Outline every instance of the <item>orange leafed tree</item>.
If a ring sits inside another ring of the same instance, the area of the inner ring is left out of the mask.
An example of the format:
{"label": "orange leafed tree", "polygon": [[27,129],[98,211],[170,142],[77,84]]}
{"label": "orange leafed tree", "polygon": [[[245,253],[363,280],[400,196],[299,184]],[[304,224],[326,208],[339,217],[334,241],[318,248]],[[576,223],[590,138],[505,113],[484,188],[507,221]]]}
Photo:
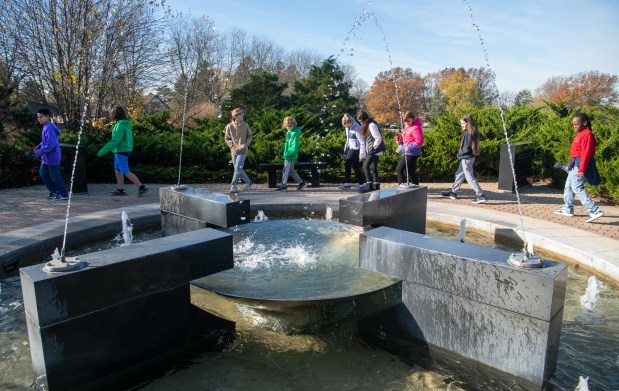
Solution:
{"label": "orange leafed tree", "polygon": [[[382,72],[376,77],[365,101],[365,105],[368,111],[374,118],[377,122],[385,124],[390,123],[401,123],[400,109],[403,112],[410,110],[417,115],[421,115],[423,107],[424,83],[422,77],[408,68],[404,69],[399,67],[390,71]],[[395,83],[397,83],[398,94],[400,106],[398,108],[398,100],[396,96],[396,87]]]}
{"label": "orange leafed tree", "polygon": [[616,75],[612,75],[596,71],[589,71],[567,76],[557,76],[549,78],[536,92],[538,104],[540,100],[555,103],[564,102],[568,109],[573,109],[590,106],[599,105],[616,105],[619,101],[619,93],[616,88],[618,79]]}

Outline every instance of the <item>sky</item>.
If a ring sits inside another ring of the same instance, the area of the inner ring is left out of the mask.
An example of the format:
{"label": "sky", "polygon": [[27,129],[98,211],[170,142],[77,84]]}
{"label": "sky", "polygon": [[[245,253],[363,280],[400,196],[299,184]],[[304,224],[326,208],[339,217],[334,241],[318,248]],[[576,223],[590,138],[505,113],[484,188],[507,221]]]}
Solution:
{"label": "sky", "polygon": [[[245,30],[249,35],[264,37],[290,51],[302,49],[326,56],[337,56],[339,63],[352,65],[362,79],[371,85],[378,74],[396,67],[409,68],[423,76],[448,67],[490,68],[495,72],[497,88],[502,92],[528,89],[533,92],[551,77],[568,75],[594,70],[619,76],[619,0],[358,0],[167,0],[167,4],[174,10],[197,17],[208,16],[215,24],[217,32],[226,33],[235,28]],[[364,13],[371,14],[376,18],[363,18]]]}

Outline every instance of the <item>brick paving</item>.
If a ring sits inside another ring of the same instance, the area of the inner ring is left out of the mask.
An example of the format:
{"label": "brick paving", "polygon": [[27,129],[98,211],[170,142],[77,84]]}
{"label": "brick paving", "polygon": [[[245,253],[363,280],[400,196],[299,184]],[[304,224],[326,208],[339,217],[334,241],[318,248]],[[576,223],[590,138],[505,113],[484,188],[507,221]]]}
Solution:
{"label": "brick paving", "polygon": [[[535,184],[520,189],[521,208],[523,215],[562,225],[570,226],[619,241],[619,207],[599,202],[605,215],[593,223],[584,223],[587,215],[580,203],[576,202],[574,218],[556,215],[552,212],[562,205],[562,191],[543,184]],[[47,191],[43,185],[0,190],[0,234],[57,219],[65,219],[67,211],[67,201],[46,200]],[[159,202],[158,189],[170,184],[146,184],[151,189],[142,197],[137,197],[137,188],[127,185],[127,191],[131,194],[126,196],[110,196],[109,193],[117,187],[113,184],[88,184],[88,193],[74,194],[71,201],[70,216],[77,216],[98,211]],[[428,201],[454,203],[467,208],[480,208],[515,214],[519,213],[516,195],[509,192],[505,192],[497,190],[497,183],[480,183],[488,198],[488,203],[475,205],[470,201],[475,197],[473,192],[465,183],[456,201],[440,196],[441,191],[449,191],[451,183],[421,183],[428,188]],[[303,192],[353,194],[355,193],[340,191],[336,184],[324,184],[320,188],[303,190]],[[195,184],[190,186],[221,192],[227,192],[229,183],[216,184]],[[251,189],[251,194],[275,193],[273,189],[267,188],[266,184],[257,184]],[[382,184],[383,189],[395,184]]]}

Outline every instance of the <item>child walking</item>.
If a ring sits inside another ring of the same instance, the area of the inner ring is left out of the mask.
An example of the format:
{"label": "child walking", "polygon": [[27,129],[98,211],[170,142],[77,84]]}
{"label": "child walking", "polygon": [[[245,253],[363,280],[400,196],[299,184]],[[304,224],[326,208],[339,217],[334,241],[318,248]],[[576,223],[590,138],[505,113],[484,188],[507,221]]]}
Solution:
{"label": "child walking", "polygon": [[278,191],[287,191],[287,184],[289,176],[291,176],[298,183],[297,190],[303,190],[307,185],[301,178],[295,170],[294,165],[298,158],[298,152],[300,145],[301,128],[297,126],[295,118],[288,116],[283,120],[283,127],[287,129],[285,145],[279,151],[283,151],[284,165],[283,176],[281,186],[275,190]]}
{"label": "child walking", "polygon": [[47,109],[40,109],[37,113],[37,120],[42,126],[41,143],[35,147],[35,156],[42,158],[39,173],[43,181],[49,192],[47,199],[64,200],[69,199],[65,184],[60,172],[61,153],[59,139],[61,132],[57,125],[51,122],[51,112]]}
{"label": "child walking", "polygon": [[475,123],[471,116],[465,116],[460,120],[461,130],[461,143],[457,158],[460,162],[455,175],[455,179],[451,191],[443,192],[442,196],[452,199],[457,199],[457,193],[465,179],[476,193],[476,198],[471,202],[479,204],[487,202],[486,197],[480,187],[474,175],[473,168],[473,164],[480,151],[480,136]]}
{"label": "child walking", "polygon": [[345,182],[341,188],[344,189],[351,189],[351,169],[354,170],[356,182],[359,184],[353,188],[360,191],[365,189],[365,186],[361,172],[359,158],[361,149],[365,150],[365,139],[362,137],[360,124],[354,120],[352,116],[348,114],[344,114],[341,121],[346,133],[346,142],[344,147],[345,165]]}
{"label": "child walking", "polygon": [[244,120],[245,111],[241,108],[237,108],[232,111],[232,122],[227,125],[225,129],[225,140],[230,149],[234,169],[234,173],[231,184],[230,193],[237,193],[237,183],[240,177],[245,184],[245,191],[249,191],[253,184],[243,168],[252,138],[249,126]]}
{"label": "child walking", "polygon": [[357,116],[362,128],[362,136],[365,140],[365,149],[360,151],[360,160],[366,159],[363,165],[366,182],[365,192],[366,191],[380,190],[380,185],[378,173],[378,164],[379,156],[383,155],[386,149],[380,128],[376,122],[366,112],[362,112]]}
{"label": "child walking", "polygon": [[118,196],[123,196],[127,195],[124,186],[124,177],[126,176],[134,185],[138,187],[138,196],[142,196],[148,189],[145,185],[141,183],[137,176],[130,171],[128,163],[129,156],[131,155],[133,147],[132,126],[131,122],[127,117],[125,109],[121,106],[114,106],[110,111],[110,117],[112,121],[117,121],[112,131],[112,139],[98,151],[97,156],[101,157],[110,151],[114,153],[114,169],[117,182],[117,189],[109,195]]}

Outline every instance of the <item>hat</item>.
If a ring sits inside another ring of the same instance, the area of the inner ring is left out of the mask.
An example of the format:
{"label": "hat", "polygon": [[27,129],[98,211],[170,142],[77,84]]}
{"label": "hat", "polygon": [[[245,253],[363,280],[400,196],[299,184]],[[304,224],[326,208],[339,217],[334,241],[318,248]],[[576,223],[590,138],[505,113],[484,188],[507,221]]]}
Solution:
{"label": "hat", "polygon": [[231,113],[232,117],[235,117],[239,115],[244,115],[245,111],[241,108],[235,108]]}

